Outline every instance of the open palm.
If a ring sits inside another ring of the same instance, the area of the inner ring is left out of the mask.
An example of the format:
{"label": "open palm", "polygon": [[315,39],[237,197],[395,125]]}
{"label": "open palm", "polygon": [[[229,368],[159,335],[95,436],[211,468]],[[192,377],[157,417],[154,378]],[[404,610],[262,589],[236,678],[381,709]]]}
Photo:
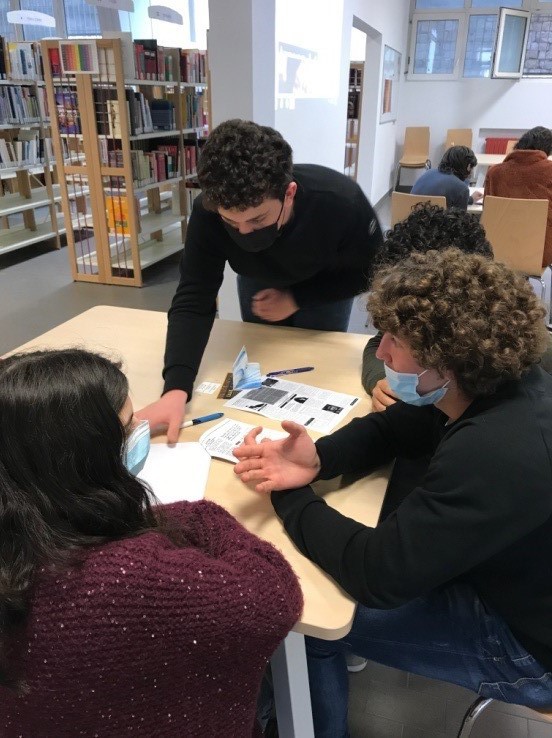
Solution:
{"label": "open palm", "polygon": [[275,441],[265,439],[259,444],[256,439],[263,428],[255,428],[246,436],[242,445],[235,450],[234,454],[239,460],[234,469],[235,473],[246,483],[254,482],[257,492],[268,493],[272,491],[296,488],[309,484],[316,476],[320,468],[320,461],[314,443],[303,427],[291,421],[282,421],[282,428],[289,433],[287,438]]}

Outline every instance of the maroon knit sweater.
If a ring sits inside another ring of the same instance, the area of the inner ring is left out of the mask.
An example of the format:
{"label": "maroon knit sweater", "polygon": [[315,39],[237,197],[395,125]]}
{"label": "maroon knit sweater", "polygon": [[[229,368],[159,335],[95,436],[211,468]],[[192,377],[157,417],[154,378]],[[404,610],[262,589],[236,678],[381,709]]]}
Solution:
{"label": "maroon knit sweater", "polygon": [[256,699],[263,671],[273,651],[301,615],[302,597],[297,580],[287,562],[273,547],[250,534],[220,506],[204,501],[195,503],[178,503],[164,508],[166,514],[183,525],[190,546],[179,548],[160,533],[148,532],[137,537],[107,544],[88,553],[83,565],[53,577],[42,572],[34,592],[19,661],[31,692],[21,698],[5,688],[0,688],[0,737],[5,738],[118,738],[135,735],[150,738],[245,738],[254,734]]}

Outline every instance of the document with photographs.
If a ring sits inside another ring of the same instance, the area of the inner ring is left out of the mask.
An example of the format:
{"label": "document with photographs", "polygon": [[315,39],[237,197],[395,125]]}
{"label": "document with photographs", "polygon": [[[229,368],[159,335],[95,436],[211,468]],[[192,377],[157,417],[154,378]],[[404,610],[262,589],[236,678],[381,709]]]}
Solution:
{"label": "document with photographs", "polygon": [[262,415],[277,420],[292,420],[312,430],[322,433],[330,432],[349,412],[358,403],[359,397],[318,388],[273,377],[265,377],[260,388],[242,391],[224,404],[226,406]]}
{"label": "document with photographs", "polygon": [[[257,426],[229,419],[225,419],[202,434],[199,440],[200,444],[211,456],[236,463],[237,459],[232,452],[237,446],[241,445],[247,433]],[[267,438],[273,440],[277,440],[286,437],[288,434],[283,431],[274,430],[265,428],[259,436],[257,436],[257,441]]]}

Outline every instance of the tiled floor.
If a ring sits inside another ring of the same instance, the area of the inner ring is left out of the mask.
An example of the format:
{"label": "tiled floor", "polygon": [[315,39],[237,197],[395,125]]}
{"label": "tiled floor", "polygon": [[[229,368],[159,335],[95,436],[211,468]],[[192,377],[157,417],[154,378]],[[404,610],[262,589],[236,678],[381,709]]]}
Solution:
{"label": "tiled floor", "polygon": [[[350,675],[350,710],[349,719],[351,738],[455,738],[461,725],[463,715],[475,696],[472,692],[457,686],[411,674],[370,662],[364,671]],[[495,702],[478,719],[472,732],[472,738],[552,738],[552,723],[543,722],[538,714],[525,708]]]}
{"label": "tiled floor", "polygon": [[[65,249],[50,252],[42,247],[32,247],[0,258],[0,355],[56,325],[97,304],[105,304],[165,311],[170,303],[178,278],[177,259],[167,260],[147,270],[145,285],[142,289],[96,285],[72,282]],[[464,712],[474,697],[470,692],[452,685],[419,677],[369,662],[364,672],[351,675],[350,720],[352,738],[453,738],[457,732]],[[531,711],[498,703],[480,718],[471,738],[552,738],[552,725],[543,722]],[[363,298],[357,298],[349,329],[355,332],[368,332]],[[389,222],[389,206],[387,201],[379,212],[383,225]]]}

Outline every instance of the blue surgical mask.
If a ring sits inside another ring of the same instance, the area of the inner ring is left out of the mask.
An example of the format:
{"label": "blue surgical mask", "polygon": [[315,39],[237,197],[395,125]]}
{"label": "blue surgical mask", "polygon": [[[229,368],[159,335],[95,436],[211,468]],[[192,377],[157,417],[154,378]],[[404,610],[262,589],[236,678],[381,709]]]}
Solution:
{"label": "blue surgical mask", "polygon": [[150,449],[150,429],[148,421],[144,420],[136,426],[128,437],[125,444],[124,457],[124,463],[128,470],[134,475],[138,475],[143,468]]}
{"label": "blue surgical mask", "polygon": [[419,379],[427,370],[423,371],[419,375],[415,373],[399,373],[384,365],[385,372],[388,383],[391,390],[400,400],[411,405],[418,406],[423,406],[438,403],[448,391],[449,380],[440,388],[434,390],[423,395],[420,395],[417,390]]}

